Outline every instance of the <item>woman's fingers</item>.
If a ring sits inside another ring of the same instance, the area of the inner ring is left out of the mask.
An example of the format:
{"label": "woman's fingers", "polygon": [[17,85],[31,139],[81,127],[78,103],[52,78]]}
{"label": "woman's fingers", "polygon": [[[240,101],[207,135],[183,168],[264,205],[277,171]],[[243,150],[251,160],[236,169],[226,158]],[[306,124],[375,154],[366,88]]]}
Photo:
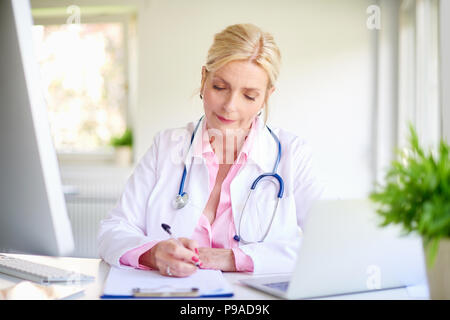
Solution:
{"label": "woman's fingers", "polygon": [[191,263],[180,260],[173,257],[174,256],[167,255],[166,259],[163,259],[158,261],[160,273],[165,276],[182,277],[190,276],[191,274],[195,273],[197,269],[196,266]]}
{"label": "woman's fingers", "polygon": [[163,242],[165,243],[160,243],[159,249],[155,255],[155,260],[156,258],[158,268],[163,275],[182,277],[188,276],[194,273],[197,268],[195,264],[199,262],[199,258],[195,251],[197,245],[196,241],[185,238],[181,238],[177,240],[172,239]]}
{"label": "woman's fingers", "polygon": [[197,258],[199,258],[199,254],[198,243],[196,240],[192,240],[187,238],[178,238],[178,239],[184,246],[186,248],[192,251],[196,254]]}
{"label": "woman's fingers", "polygon": [[183,260],[187,262],[196,263],[200,260],[199,259],[198,254],[195,253],[195,250],[193,250],[188,247],[187,246],[191,240],[185,238],[181,238],[177,240],[179,241],[174,240],[170,240],[170,243],[168,243],[168,248],[167,252],[168,252],[174,256],[175,258]]}

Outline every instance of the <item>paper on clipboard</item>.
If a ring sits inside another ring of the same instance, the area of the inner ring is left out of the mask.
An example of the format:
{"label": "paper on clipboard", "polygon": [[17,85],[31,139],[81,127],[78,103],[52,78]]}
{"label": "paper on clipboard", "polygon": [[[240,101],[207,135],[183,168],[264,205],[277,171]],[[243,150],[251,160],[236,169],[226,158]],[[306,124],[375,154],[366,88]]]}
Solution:
{"label": "paper on clipboard", "polygon": [[[152,270],[124,269],[112,266],[105,284],[102,298],[135,298],[136,289],[146,292],[164,293],[160,295],[153,295],[153,297],[171,297],[190,297],[195,296],[187,292],[196,291],[195,297],[229,297],[233,296],[232,289],[219,270],[198,269],[195,273],[188,277],[180,278],[162,276],[159,272]],[[182,294],[186,291],[186,295]],[[198,290],[191,290],[194,288]]]}

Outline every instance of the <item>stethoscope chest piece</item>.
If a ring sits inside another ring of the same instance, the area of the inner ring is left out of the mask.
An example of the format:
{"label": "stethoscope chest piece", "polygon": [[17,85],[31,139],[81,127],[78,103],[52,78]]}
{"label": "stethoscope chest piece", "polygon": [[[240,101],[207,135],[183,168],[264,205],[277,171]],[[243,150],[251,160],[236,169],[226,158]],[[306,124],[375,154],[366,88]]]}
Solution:
{"label": "stethoscope chest piece", "polygon": [[182,195],[178,194],[174,200],[173,204],[175,209],[180,209],[184,207],[185,207],[188,202],[189,198],[188,194],[185,192],[184,191]]}

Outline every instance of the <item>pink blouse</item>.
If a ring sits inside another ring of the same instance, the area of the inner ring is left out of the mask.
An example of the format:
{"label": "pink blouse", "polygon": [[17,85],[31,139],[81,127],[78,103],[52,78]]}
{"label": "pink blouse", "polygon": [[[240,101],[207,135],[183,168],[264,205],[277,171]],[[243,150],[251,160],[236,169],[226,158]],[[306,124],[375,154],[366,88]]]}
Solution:
{"label": "pink blouse", "polygon": [[[238,156],[229,171],[222,184],[221,189],[219,202],[217,207],[215,219],[211,225],[206,216],[202,214],[193,233],[192,239],[198,241],[199,247],[222,248],[231,248],[233,252],[237,271],[248,272],[253,272],[254,268],[252,259],[239,248],[239,243],[233,238],[236,234],[236,230],[233,217],[231,203],[230,186],[231,182],[237,174],[241,167],[245,165],[254,140],[255,130],[257,127],[257,121],[262,121],[256,116],[248,136],[247,136]],[[210,195],[215,183],[219,167],[218,160],[211,146],[207,132],[206,125],[206,121],[203,120],[202,155],[206,162],[209,174],[209,193]],[[147,267],[139,264],[139,257],[144,253],[152,248],[158,241],[152,241],[137,248],[130,250],[121,256],[120,260],[120,264],[142,269],[150,269]]]}

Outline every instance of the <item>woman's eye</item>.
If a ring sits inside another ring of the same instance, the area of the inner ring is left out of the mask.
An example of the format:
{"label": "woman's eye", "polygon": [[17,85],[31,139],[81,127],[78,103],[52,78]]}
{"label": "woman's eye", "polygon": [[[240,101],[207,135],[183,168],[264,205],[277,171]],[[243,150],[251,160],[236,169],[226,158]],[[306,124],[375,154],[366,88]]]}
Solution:
{"label": "woman's eye", "polygon": [[[226,89],[225,87],[220,87],[216,85],[213,85],[213,89],[218,90],[218,91]],[[247,96],[249,95],[244,95],[248,100],[255,101],[255,98],[253,97]]]}

